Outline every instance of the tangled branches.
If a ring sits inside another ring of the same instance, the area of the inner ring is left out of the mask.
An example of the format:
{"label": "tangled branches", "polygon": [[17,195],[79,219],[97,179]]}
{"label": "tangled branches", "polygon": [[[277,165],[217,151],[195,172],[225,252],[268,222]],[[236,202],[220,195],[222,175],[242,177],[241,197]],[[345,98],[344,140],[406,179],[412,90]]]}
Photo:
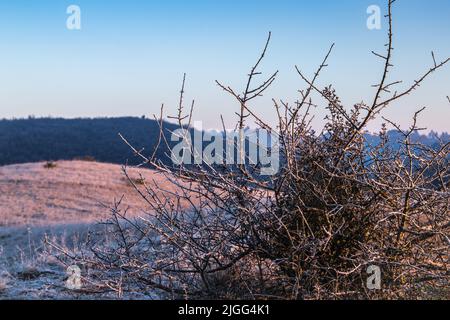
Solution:
{"label": "tangled branches", "polygon": [[[139,288],[145,291],[160,290],[172,297],[197,298],[306,299],[377,298],[412,298],[425,296],[431,288],[448,288],[449,209],[449,143],[442,142],[440,146],[428,146],[415,141],[414,136],[421,128],[417,125],[418,111],[408,131],[387,118],[375,142],[366,138],[365,130],[369,122],[393,102],[413,92],[428,76],[448,63],[449,59],[437,63],[433,55],[433,65],[406,89],[394,91],[401,81],[389,82],[393,44],[392,10],[394,1],[389,0],[388,11],[389,30],[386,54],[373,53],[384,62],[384,70],[371,104],[360,103],[350,107],[344,106],[332,86],[320,89],[316,81],[327,64],[333,45],[311,80],[296,66],[297,72],[306,85],[295,105],[273,100],[279,118],[277,128],[273,128],[248,106],[248,102],[259,97],[275,81],[276,72],[260,84],[252,86],[269,44],[270,36],[258,61],[251,70],[243,93],[217,82],[219,86],[239,102],[237,128],[242,129],[247,117],[252,117],[260,128],[271,130],[280,138],[281,168],[274,176],[261,178],[257,165],[226,166],[203,163],[198,165],[165,165],[159,160],[133,149],[143,162],[165,176],[173,185],[169,188],[148,182],[138,185],[130,181],[149,206],[148,214],[136,220],[128,219],[116,205],[109,225],[114,245],[106,246],[98,243],[92,248],[97,258],[89,263],[105,271],[105,279],[120,275],[120,286]],[[315,91],[328,110],[327,122],[320,134],[311,129],[313,102],[311,96]],[[366,287],[367,268],[376,264],[382,271],[382,288],[373,292]],[[177,118],[181,126],[190,127],[192,108],[184,115],[183,97],[184,81]],[[388,124],[397,130],[394,141],[387,129]],[[166,143],[161,115],[161,144]]]}

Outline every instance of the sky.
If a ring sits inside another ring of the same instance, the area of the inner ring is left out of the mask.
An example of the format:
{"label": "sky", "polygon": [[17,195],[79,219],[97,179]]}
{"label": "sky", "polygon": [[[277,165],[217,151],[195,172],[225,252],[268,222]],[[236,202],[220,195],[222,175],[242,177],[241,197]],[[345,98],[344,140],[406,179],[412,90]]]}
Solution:
{"label": "sky", "polygon": [[[371,54],[372,50],[383,53],[387,30],[386,20],[382,20],[381,30],[369,30],[366,23],[369,16],[367,7],[378,4],[385,15],[387,0],[320,0],[316,1],[290,0],[271,1],[261,0],[229,0],[225,1],[201,0],[184,1],[178,0],[151,1],[145,0],[16,0],[0,2],[0,118],[17,118],[30,116],[80,117],[153,116],[164,102],[167,114],[175,115],[183,72],[187,74],[186,99],[195,99],[194,121],[203,121],[203,128],[221,128],[220,114],[228,127],[234,126],[238,104],[215,85],[216,79],[241,91],[246,83],[246,76],[260,54],[268,33],[272,31],[272,40],[261,69],[266,74],[279,69],[278,81],[251,106],[258,115],[275,122],[272,98],[294,102],[305,85],[295,72],[295,65],[311,77],[331,44],[335,42],[335,48],[318,84],[322,87],[333,84],[344,103],[350,105],[363,101],[371,102],[375,89],[371,86],[379,81],[382,71],[382,61]],[[443,60],[450,56],[450,0],[397,0],[394,6],[394,68],[390,75],[392,81],[403,80],[400,90],[408,85],[432,66],[431,50],[435,52],[436,60]],[[450,65],[433,75],[412,95],[391,106],[383,115],[406,127],[417,108],[428,107],[420,119],[420,124],[436,131],[449,131],[450,105],[446,97],[450,92]],[[69,30],[66,26],[67,8],[76,4],[81,10],[81,30]],[[323,101],[317,100],[315,126],[319,126],[326,113]],[[376,131],[381,121],[375,121],[370,130]]]}

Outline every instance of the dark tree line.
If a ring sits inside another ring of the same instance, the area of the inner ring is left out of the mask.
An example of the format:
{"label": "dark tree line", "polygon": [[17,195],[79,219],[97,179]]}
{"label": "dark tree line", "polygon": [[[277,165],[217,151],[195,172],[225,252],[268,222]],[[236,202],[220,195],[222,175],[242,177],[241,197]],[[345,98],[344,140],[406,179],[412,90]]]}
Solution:
{"label": "dark tree line", "polygon": [[[158,122],[150,119],[128,117],[124,118],[69,119],[48,118],[4,120],[0,120],[0,165],[57,160],[89,159],[109,163],[123,164],[127,162],[135,165],[138,161],[130,150],[118,135],[120,133],[129,140],[139,149],[150,152],[156,145],[160,130]],[[162,160],[167,159],[164,155],[166,151],[160,148],[156,157]],[[170,124],[165,124],[167,134],[170,142]]]}
{"label": "dark tree line", "polygon": [[[125,117],[121,118],[70,119],[54,118],[36,118],[5,120],[0,120],[0,165],[16,164],[43,161],[48,161],[82,159],[94,159],[100,162],[123,164],[127,162],[131,164],[136,164],[140,161],[118,135],[120,133],[134,146],[140,150],[151,152],[157,144],[160,132],[159,122],[154,120],[134,117]],[[438,139],[450,142],[450,136],[446,133],[439,135],[435,134],[423,135],[414,132],[413,140],[428,145],[438,145]],[[169,161],[167,149],[160,147],[157,151],[156,158],[165,162]],[[170,142],[171,131],[179,128],[178,125],[164,124],[166,139]],[[398,140],[398,132],[390,130],[389,135],[394,143]],[[368,142],[376,143],[378,139],[376,135],[366,134]]]}

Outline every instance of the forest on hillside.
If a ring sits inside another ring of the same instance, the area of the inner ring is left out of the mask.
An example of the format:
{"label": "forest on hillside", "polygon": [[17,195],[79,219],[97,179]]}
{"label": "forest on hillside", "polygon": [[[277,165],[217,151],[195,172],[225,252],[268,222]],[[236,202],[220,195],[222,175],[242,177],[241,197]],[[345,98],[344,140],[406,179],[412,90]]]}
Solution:
{"label": "forest on hillside", "polygon": [[[85,159],[118,164],[138,164],[139,160],[117,134],[121,133],[134,147],[150,155],[158,141],[160,129],[157,121],[150,119],[134,117],[110,118],[85,118],[73,119],[51,118],[35,118],[31,117],[26,119],[0,120],[0,165],[16,164],[43,161]],[[413,140],[429,145],[435,145],[440,138],[444,141],[450,141],[450,135],[446,133],[441,134],[431,133],[427,135],[420,135],[417,131],[413,136]],[[162,142],[155,157],[166,162],[171,160],[166,156],[168,150]],[[170,133],[174,130],[178,129],[178,125],[165,122],[163,126],[168,141],[170,142]],[[402,137],[395,131],[390,131],[389,135],[392,142],[399,141]],[[377,144],[378,136],[366,134],[367,141],[372,144]]]}
{"label": "forest on hillside", "polygon": [[[84,159],[88,159],[103,162],[122,164],[126,163],[135,164],[139,161],[130,149],[118,135],[120,133],[136,147],[151,153],[157,142],[159,134],[159,123],[154,120],[134,117],[126,117],[122,118],[69,119],[51,118],[37,118],[6,120],[0,120],[0,165],[4,165],[42,161]],[[160,149],[157,154],[158,158],[164,160],[164,150]],[[167,123],[163,126],[169,130],[173,130],[176,126]]]}

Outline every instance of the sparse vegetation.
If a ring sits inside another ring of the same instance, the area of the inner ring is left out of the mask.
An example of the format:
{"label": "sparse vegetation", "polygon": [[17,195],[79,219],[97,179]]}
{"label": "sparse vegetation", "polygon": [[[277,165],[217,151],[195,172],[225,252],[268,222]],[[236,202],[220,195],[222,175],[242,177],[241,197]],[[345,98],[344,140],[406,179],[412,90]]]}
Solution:
{"label": "sparse vegetation", "polygon": [[[94,162],[74,161],[58,161],[56,169],[45,169],[45,162],[14,165],[0,167],[0,201],[3,205],[0,209],[0,248],[5,243],[14,242],[14,238],[1,232],[2,227],[23,226],[61,225],[75,223],[92,223],[108,217],[108,207],[113,204],[114,198],[118,198],[125,194],[123,205],[131,207],[128,214],[134,216],[139,213],[145,202],[139,195],[131,191],[130,183],[122,173],[122,167],[119,165]],[[150,170],[134,170],[130,173],[135,178],[141,178],[150,183],[155,181],[160,185],[167,185],[165,178]],[[20,214],[10,214],[15,212]]]}
{"label": "sparse vegetation", "polygon": [[132,179],[133,184],[138,185],[145,185],[145,179],[141,177],[140,178],[136,178]]}
{"label": "sparse vegetation", "polygon": [[49,161],[44,164],[44,168],[49,169],[53,169],[57,167],[57,163],[52,161]]}

